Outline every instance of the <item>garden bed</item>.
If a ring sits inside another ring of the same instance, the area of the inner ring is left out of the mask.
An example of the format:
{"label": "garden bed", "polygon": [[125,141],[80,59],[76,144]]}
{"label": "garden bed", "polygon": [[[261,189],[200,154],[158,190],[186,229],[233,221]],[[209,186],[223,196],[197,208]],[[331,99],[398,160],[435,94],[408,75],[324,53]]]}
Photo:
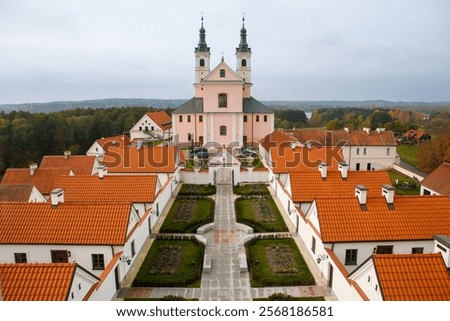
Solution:
{"label": "garden bed", "polygon": [[246,251],[249,262],[250,276],[250,282],[253,287],[274,286],[289,286],[314,285],[315,281],[306,263],[300,253],[294,240],[290,239],[253,239],[246,244]]}
{"label": "garden bed", "polygon": [[264,184],[246,184],[244,185],[235,186],[234,189],[234,194],[241,195],[270,195],[270,193],[266,185]]}
{"label": "garden bed", "polygon": [[199,286],[202,270],[204,250],[204,246],[195,240],[164,240],[157,239],[153,243],[132,284],[133,287],[180,287]]}
{"label": "garden bed", "polygon": [[212,195],[216,193],[216,187],[213,185],[187,184],[183,184],[180,189],[180,190],[177,195],[189,195],[196,196],[198,195],[203,196]]}
{"label": "garden bed", "polygon": [[245,224],[253,228],[254,232],[260,233],[265,232],[285,232],[289,230],[277,206],[272,198],[260,198],[256,199],[250,198],[238,198],[235,202],[236,220],[240,223]]}
{"label": "garden bed", "polygon": [[195,233],[198,228],[203,225],[214,221],[214,210],[215,204],[213,200],[208,198],[202,199],[191,199],[177,198],[173,204],[159,231],[161,233]]}

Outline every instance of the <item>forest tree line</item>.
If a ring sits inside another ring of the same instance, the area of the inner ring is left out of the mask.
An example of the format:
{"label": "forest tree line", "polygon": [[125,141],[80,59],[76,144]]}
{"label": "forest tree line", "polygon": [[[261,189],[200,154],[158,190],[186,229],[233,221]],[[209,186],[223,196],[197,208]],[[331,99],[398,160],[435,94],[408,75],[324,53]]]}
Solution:
{"label": "forest tree line", "polygon": [[[99,138],[117,135],[129,131],[134,125],[146,112],[160,110],[147,107],[115,107],[102,109],[81,108],[49,113],[33,113],[21,111],[0,112],[0,177],[7,168],[25,167],[34,162],[39,163],[43,155],[62,155],[65,150],[69,149],[74,154],[85,154],[89,147]],[[366,127],[384,127],[389,130],[404,132],[410,128],[423,127],[433,133],[437,133],[441,136],[450,135],[450,111],[442,111],[432,114],[428,120],[418,119],[411,117],[401,118],[396,114],[384,109],[342,108],[327,108],[314,111],[310,120],[302,110],[282,109],[275,110],[275,128],[291,129],[295,128],[318,127],[330,129],[338,129],[344,127],[355,129]],[[441,149],[448,145],[446,140],[440,145]],[[164,109],[169,115],[174,109]]]}

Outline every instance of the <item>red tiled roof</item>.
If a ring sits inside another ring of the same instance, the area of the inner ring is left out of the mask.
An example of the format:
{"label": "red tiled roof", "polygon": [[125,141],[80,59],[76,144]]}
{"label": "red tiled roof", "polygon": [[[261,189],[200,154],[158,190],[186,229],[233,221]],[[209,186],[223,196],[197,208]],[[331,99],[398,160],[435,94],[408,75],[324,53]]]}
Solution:
{"label": "red tiled roof", "polygon": [[98,176],[60,176],[54,184],[54,188],[64,188],[64,202],[107,202],[152,203],[155,198],[155,193],[157,178],[155,175],[144,175],[140,176],[134,175],[130,176],[128,175],[112,176],[107,175],[100,179]]}
{"label": "red tiled roof", "polygon": [[404,137],[411,138],[421,139],[425,134],[429,134],[423,130],[414,130],[412,129],[403,134]]}
{"label": "red tiled roof", "polygon": [[55,209],[48,203],[0,203],[0,244],[85,244],[108,245],[121,245],[125,243],[126,234],[131,208],[131,204],[59,204]]}
{"label": "red tiled roof", "polygon": [[104,155],[103,164],[108,167],[108,172],[115,173],[174,173],[177,166],[177,147],[150,147],[144,146],[139,149],[135,147],[123,147],[125,148],[111,146]]}
{"label": "red tiled roof", "polygon": [[392,185],[388,171],[348,171],[347,179],[343,180],[340,172],[328,172],[326,180],[322,179],[320,172],[317,170],[314,172],[290,172],[290,178],[293,202],[312,202],[314,198],[319,197],[319,198],[331,196],[334,197],[353,197],[355,192],[355,185],[363,185],[369,189],[368,196],[381,196],[381,187],[383,184]]}
{"label": "red tiled roof", "polygon": [[450,196],[450,163],[443,163],[421,181],[421,185],[430,189],[440,194]]}
{"label": "red tiled roof", "polygon": [[109,137],[98,139],[95,141],[99,144],[104,148],[106,148],[110,145],[116,145],[114,144],[121,145],[123,144],[125,146],[129,145],[130,141],[130,139],[128,135],[122,134],[124,135],[120,135]]}
{"label": "red tiled roof", "polygon": [[172,128],[172,121],[171,116],[170,116],[164,111],[159,111],[157,112],[148,112],[147,115],[163,130],[167,130],[171,128]]}
{"label": "red tiled roof", "polygon": [[33,176],[30,175],[30,169],[18,168],[8,168],[0,184],[27,184],[35,186],[41,193],[46,195],[50,194],[51,190],[53,189],[53,185],[58,176],[63,175],[70,175],[70,168],[40,168],[36,169]]}
{"label": "red tiled roof", "polygon": [[434,254],[373,254],[373,260],[384,301],[450,301],[450,277],[441,254],[437,253]]}
{"label": "red tiled roof", "polygon": [[376,241],[426,240],[430,240],[437,234],[450,235],[450,200],[445,196],[394,196],[394,210],[389,210],[384,197],[367,197],[367,210],[362,210],[357,197],[331,197],[327,198],[316,198],[316,202],[321,234],[323,242],[328,243],[353,242]]}
{"label": "red tiled roof", "polygon": [[263,149],[269,150],[275,148],[279,148],[290,147],[290,143],[294,142],[297,140],[295,138],[280,130],[275,130],[275,131],[267,135],[262,139],[260,140],[260,144],[265,148]]}
{"label": "red tiled roof", "polygon": [[300,142],[304,144],[309,141],[314,145],[325,146],[341,146],[345,145],[360,146],[391,146],[398,145],[392,132],[393,131],[384,131],[378,132],[375,130],[370,131],[370,134],[362,130],[355,130],[347,132],[344,130],[332,130],[328,131],[322,130],[315,130],[306,129],[302,130],[297,130],[293,132],[292,136],[296,138]]}
{"label": "red tiled roof", "polygon": [[322,161],[328,164],[328,171],[337,171],[339,163],[344,161],[340,147],[311,147],[311,149],[304,147],[298,147],[294,149],[287,147],[285,148],[272,148],[271,150],[272,168],[274,173],[313,172],[318,171],[318,166]]}
{"label": "red tiled roof", "polygon": [[48,168],[70,168],[75,175],[92,175],[94,168],[96,157],[94,156],[80,155],[72,155],[68,157],[56,155],[49,156],[44,156],[41,162],[40,167],[41,169]]}
{"label": "red tiled roof", "polygon": [[33,190],[34,186],[30,184],[18,184],[8,185],[2,184],[0,187],[0,202],[29,202],[31,194]]}
{"label": "red tiled roof", "polygon": [[28,264],[0,264],[0,277],[3,300],[8,301],[66,301],[71,287],[72,279],[76,269],[76,263],[32,263]]}

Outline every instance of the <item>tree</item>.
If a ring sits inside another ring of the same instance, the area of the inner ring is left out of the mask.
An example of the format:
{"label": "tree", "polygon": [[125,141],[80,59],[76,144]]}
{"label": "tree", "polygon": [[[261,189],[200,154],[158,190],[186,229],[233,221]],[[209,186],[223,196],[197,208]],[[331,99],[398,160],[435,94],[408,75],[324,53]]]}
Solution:
{"label": "tree", "polygon": [[437,136],[428,143],[422,144],[418,147],[417,154],[417,160],[416,162],[418,167],[425,172],[429,173],[432,171],[444,162],[450,162],[450,134],[443,135]]}

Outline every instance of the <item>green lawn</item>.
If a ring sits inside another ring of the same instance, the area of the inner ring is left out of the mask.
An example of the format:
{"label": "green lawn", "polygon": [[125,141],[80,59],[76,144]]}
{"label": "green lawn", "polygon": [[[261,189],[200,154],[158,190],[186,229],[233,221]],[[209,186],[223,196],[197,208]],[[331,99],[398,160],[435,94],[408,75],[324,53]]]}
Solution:
{"label": "green lawn", "polygon": [[[419,195],[420,193],[420,182],[416,180],[398,172],[391,170],[390,169],[389,173],[393,188],[394,186],[395,188],[395,193],[399,195]],[[398,184],[396,184],[396,180],[398,180]]]}
{"label": "green lawn", "polygon": [[193,240],[161,240],[157,239],[153,243],[132,284],[133,287],[199,287],[203,263],[204,250],[204,246],[198,242]]}
{"label": "green lawn", "polygon": [[[272,198],[254,199],[244,199],[240,198],[235,201],[236,218],[237,222],[245,224],[253,228],[254,232],[260,233],[263,232],[286,232],[288,229],[280,212],[273,199]],[[260,212],[258,213],[255,212],[255,207]]]}
{"label": "green lawn", "polygon": [[[292,239],[254,239],[246,244],[246,249],[250,272],[251,284],[252,287],[276,286],[287,286],[314,285],[315,281],[294,240]],[[273,260],[277,265],[275,271]],[[284,249],[283,251],[277,252],[277,249]]]}
{"label": "green lawn", "polygon": [[243,185],[235,186],[233,192],[238,195],[269,195],[270,193],[266,185],[264,184],[247,184]]}
{"label": "green lawn", "polygon": [[180,190],[177,195],[199,195],[203,196],[212,195],[216,193],[216,188],[214,185],[210,185],[190,184],[183,184],[180,189]]}
{"label": "green lawn", "polygon": [[417,150],[417,146],[414,146],[406,144],[401,144],[397,146],[397,151],[399,155],[400,155],[402,160],[411,165],[417,168],[416,164]]}
{"label": "green lawn", "polygon": [[212,199],[185,199],[177,198],[174,202],[160,229],[160,233],[195,233],[198,228],[203,225],[212,222],[214,218],[214,210],[215,204]]}

